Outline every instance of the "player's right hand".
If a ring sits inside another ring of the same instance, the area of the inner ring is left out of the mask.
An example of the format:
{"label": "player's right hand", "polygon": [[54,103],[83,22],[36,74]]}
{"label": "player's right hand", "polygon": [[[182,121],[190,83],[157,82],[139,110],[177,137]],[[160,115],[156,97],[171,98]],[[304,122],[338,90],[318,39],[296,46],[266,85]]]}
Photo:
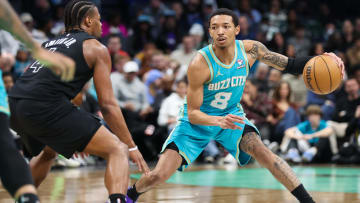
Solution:
{"label": "player's right hand", "polygon": [[62,81],[69,81],[73,80],[75,72],[75,62],[70,58],[62,54],[54,52],[54,53],[50,52],[47,50],[43,48],[39,47],[34,50],[33,55],[41,64],[43,64],[54,72],[55,74],[60,76]]}
{"label": "player's right hand", "polygon": [[234,123],[237,123],[244,124],[244,117],[242,117],[235,115],[231,114],[229,114],[225,116],[220,118],[219,121],[219,126],[224,129],[233,129],[233,130],[237,129],[241,130],[242,128]]}
{"label": "player's right hand", "polygon": [[143,172],[146,175],[148,175],[150,171],[149,166],[148,168],[147,164],[143,158],[143,157],[139,150],[137,149],[138,150],[131,151],[129,152],[129,156],[132,161],[138,166],[139,171]]}

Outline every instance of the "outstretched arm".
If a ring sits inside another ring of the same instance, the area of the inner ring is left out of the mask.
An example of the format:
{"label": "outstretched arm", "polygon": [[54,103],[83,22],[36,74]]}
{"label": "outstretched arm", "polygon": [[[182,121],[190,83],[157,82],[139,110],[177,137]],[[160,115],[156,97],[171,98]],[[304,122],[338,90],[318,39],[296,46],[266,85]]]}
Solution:
{"label": "outstretched arm", "polygon": [[72,80],[75,72],[75,64],[73,60],[61,54],[57,53],[51,53],[41,47],[39,43],[35,42],[12,8],[6,0],[0,0],[0,29],[3,29],[11,33],[13,36],[26,45],[26,47],[30,49],[34,57],[47,67],[51,69],[55,74],[60,75],[62,80],[67,81]]}
{"label": "outstretched arm", "polygon": [[[294,58],[290,58],[281,54],[274,52],[270,51],[265,45],[258,41],[248,40],[244,40],[244,46],[247,53],[250,65],[251,66],[256,60],[260,61],[281,71],[284,71],[293,74],[302,74],[304,68],[306,64],[313,56],[298,57]],[[333,53],[324,53],[324,55],[327,55],[333,58],[341,69],[342,76],[344,76],[344,64],[342,60]]]}

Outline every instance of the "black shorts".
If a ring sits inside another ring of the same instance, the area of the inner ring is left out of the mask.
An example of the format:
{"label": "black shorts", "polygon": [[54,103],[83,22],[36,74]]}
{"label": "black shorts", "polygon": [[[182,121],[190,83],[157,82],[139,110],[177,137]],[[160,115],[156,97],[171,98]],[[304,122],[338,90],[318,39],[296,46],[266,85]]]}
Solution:
{"label": "black shorts", "polygon": [[80,152],[83,151],[101,125],[99,119],[93,115],[77,108],[71,102],[66,99],[60,99],[56,101],[41,101],[26,99],[9,98],[9,103],[11,112],[10,121],[11,128],[17,132],[21,137],[30,154],[34,156],[38,155],[46,145],[69,159],[76,151]]}

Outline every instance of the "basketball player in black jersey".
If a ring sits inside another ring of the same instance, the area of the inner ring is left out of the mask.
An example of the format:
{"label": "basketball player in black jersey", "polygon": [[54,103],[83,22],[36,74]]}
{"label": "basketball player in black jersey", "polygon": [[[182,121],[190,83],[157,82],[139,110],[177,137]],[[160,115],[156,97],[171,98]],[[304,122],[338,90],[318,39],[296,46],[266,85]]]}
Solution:
{"label": "basketball player in black jersey", "polygon": [[[3,81],[1,79],[0,84],[1,103],[0,120],[0,176],[3,185],[16,200],[17,203],[35,203],[39,202],[29,168],[25,161],[17,149],[12,136],[9,130],[9,126],[8,115],[9,113]],[[73,60],[58,53],[53,53],[49,52],[45,49],[41,48],[40,44],[36,43],[29,34],[24,26],[20,21],[18,17],[6,0],[0,0],[0,28],[10,32],[15,37],[29,48],[33,56],[43,63],[48,65],[48,67],[61,77],[62,80],[67,81],[71,80],[74,76],[75,64]]]}
{"label": "basketball player in black jersey", "polygon": [[[120,109],[114,96],[110,80],[111,62],[107,48],[94,38],[101,36],[101,28],[100,15],[95,5],[87,1],[76,0],[68,3],[65,8],[65,34],[43,43],[43,47],[52,52],[59,52],[72,58],[76,64],[76,72],[73,80],[67,83],[62,82],[59,77],[55,75],[38,62],[34,62],[16,83],[9,95],[9,99],[11,114],[11,127],[20,134],[25,145],[31,154],[35,156],[30,162],[35,185],[38,186],[45,178],[58,152],[69,159],[76,152],[84,152],[102,157],[107,160],[107,166],[105,174],[105,185],[109,193],[110,202],[124,202],[129,179],[128,155],[136,163],[141,171],[148,173],[149,169],[131,137],[126,125]],[[113,133],[102,126],[96,117],[73,106],[70,101],[81,91],[84,85],[93,76],[101,110],[105,120],[110,127]]]}

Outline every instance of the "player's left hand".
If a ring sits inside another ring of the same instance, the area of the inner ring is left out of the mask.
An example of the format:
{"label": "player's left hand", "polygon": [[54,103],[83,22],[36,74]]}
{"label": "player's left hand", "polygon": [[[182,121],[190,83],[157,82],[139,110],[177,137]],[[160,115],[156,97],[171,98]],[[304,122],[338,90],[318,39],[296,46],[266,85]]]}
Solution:
{"label": "player's left hand", "polygon": [[333,58],[341,69],[341,74],[343,80],[345,73],[345,68],[344,63],[341,58],[337,56],[332,52],[328,53],[326,51],[323,55],[329,56]]}
{"label": "player's left hand", "polygon": [[129,152],[129,156],[132,161],[138,166],[139,171],[143,172],[146,175],[148,175],[150,171],[149,166],[148,168],[147,164],[143,158],[143,157],[139,150],[137,149],[138,150],[131,151]]}

